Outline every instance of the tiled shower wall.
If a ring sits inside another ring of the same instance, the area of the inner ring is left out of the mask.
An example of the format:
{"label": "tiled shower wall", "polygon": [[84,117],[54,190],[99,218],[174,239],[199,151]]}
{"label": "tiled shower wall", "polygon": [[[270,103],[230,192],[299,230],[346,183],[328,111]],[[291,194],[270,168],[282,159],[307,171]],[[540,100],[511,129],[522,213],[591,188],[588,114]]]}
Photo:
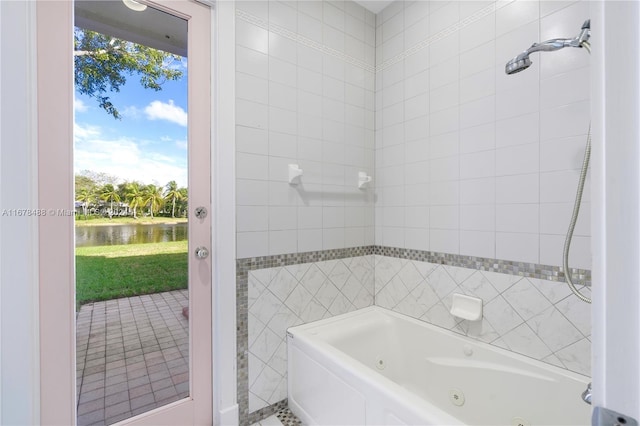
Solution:
{"label": "tiled shower wall", "polygon": [[[504,63],[538,39],[575,36],[588,13],[588,2],[517,1],[489,2],[395,2],[376,17],[351,1],[236,2],[236,13],[238,340],[238,396],[241,424],[248,424],[268,415],[286,396],[285,327],[353,310],[374,303],[525,355],[588,375],[590,336],[588,309],[568,295],[559,270],[564,234],[569,220],[589,119],[588,56],[583,49],[532,55],[533,67],[515,76],[504,76]],[[483,297],[486,309],[481,325],[454,321],[447,311],[453,291]],[[589,181],[571,253],[571,266],[590,269]],[[299,186],[287,183],[287,164],[297,164],[305,171]],[[358,171],[375,176],[370,189],[357,189]],[[580,281],[590,281],[588,271],[580,271]]]}
{"label": "tiled shower wall", "polygon": [[[525,71],[508,77],[504,71],[505,63],[537,41],[577,36],[584,21],[589,18],[589,1],[570,2],[517,0],[492,2],[474,1],[394,2],[377,16],[376,39],[376,177],[375,245],[389,246],[549,265],[561,265],[564,237],[571,214],[590,118],[589,55],[585,49],[568,48],[558,52],[531,54],[533,65]],[[590,270],[590,199],[588,179],[582,209],[571,250],[570,265]]]}
{"label": "tiled shower wall", "polygon": [[[236,119],[237,173],[237,257],[242,258],[373,245],[373,189],[359,189],[357,184],[359,171],[372,175],[374,166],[374,87],[375,15],[353,2],[291,1],[236,1],[236,84],[237,104]],[[297,164],[304,172],[298,185],[288,184],[288,164]]]}

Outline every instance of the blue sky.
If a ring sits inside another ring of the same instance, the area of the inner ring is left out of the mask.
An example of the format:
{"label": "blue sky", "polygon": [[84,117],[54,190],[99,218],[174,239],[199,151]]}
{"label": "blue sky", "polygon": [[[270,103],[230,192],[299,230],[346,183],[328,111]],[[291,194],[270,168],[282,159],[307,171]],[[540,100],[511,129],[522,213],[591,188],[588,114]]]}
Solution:
{"label": "blue sky", "polygon": [[183,69],[184,75],[181,80],[164,82],[161,92],[141,87],[138,75],[126,76],[127,80],[120,92],[110,92],[106,94],[122,115],[122,120],[117,120],[100,108],[95,100],[77,93],[74,104],[75,114],[74,137],[75,141],[74,168],[76,173],[86,169],[98,172],[104,172],[117,177],[122,181],[137,180],[145,184],[155,184],[163,186],[173,179],[182,187],[187,187],[187,81],[185,60],[179,66]]}

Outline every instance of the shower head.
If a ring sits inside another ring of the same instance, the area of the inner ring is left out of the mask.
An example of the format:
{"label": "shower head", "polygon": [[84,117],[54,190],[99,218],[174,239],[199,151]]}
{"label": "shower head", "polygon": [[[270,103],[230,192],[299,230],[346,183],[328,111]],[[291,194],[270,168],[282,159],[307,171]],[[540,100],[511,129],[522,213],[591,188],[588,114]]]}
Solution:
{"label": "shower head", "polygon": [[528,68],[532,63],[529,57],[529,53],[530,52],[526,51],[511,60],[506,64],[505,69],[506,74],[511,75],[522,71]]}
{"label": "shower head", "polygon": [[584,45],[588,46],[588,41],[590,37],[590,20],[586,20],[583,24],[579,35],[572,39],[553,39],[538,43],[534,43],[531,47],[512,59],[506,64],[505,69],[506,74],[514,74],[524,70],[529,67],[532,63],[529,56],[532,53],[540,51],[554,51],[559,50],[565,47],[577,47],[581,48]]}

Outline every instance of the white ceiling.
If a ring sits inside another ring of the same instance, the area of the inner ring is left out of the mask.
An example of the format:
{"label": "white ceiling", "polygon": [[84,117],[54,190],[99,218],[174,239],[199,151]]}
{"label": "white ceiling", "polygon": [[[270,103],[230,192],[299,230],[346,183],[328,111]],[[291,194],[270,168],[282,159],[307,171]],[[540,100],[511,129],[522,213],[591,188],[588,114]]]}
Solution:
{"label": "white ceiling", "polygon": [[376,14],[381,11],[391,3],[394,1],[392,0],[352,0],[354,1],[372,12]]}
{"label": "white ceiling", "polygon": [[151,47],[182,56],[187,56],[187,21],[156,9],[149,7],[145,10],[140,12],[129,9],[122,1],[106,0],[79,0],[74,2],[75,8],[75,25],[82,28],[98,32]]}

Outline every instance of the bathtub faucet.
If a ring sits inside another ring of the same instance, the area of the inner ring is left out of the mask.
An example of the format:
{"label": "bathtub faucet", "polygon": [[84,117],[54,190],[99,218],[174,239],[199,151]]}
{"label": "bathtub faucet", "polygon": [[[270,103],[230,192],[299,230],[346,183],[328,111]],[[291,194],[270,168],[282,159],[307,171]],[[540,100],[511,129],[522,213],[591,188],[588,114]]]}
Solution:
{"label": "bathtub faucet", "polygon": [[587,388],[582,394],[582,398],[584,402],[590,405],[591,405],[592,391],[592,383],[590,382],[587,387]]}

